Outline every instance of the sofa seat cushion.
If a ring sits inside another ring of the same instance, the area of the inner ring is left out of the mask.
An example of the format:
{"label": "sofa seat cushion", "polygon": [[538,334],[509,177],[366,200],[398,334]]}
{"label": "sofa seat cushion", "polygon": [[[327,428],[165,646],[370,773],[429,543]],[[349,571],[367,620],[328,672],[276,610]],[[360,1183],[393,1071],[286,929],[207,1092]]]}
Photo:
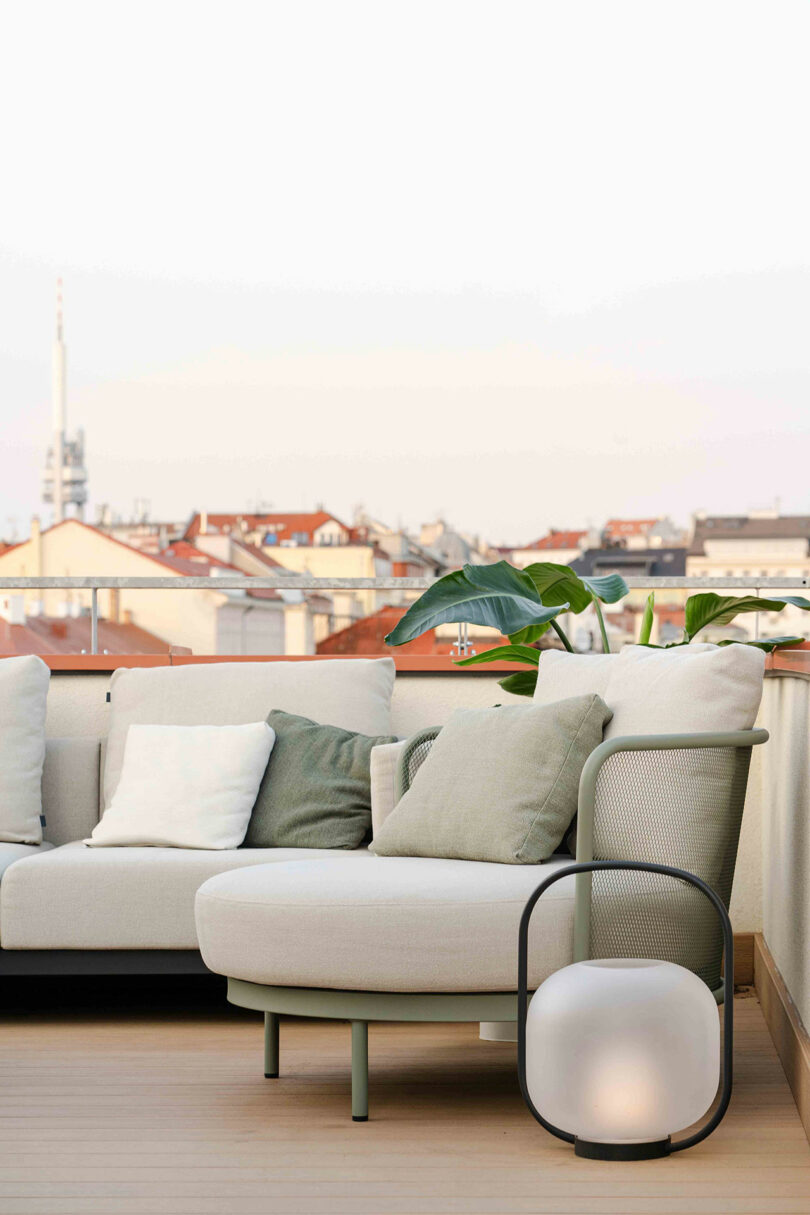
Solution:
{"label": "sofa seat cushion", "polygon": [[[540,882],[571,859],[557,858],[542,865],[516,865],[447,859],[349,856],[339,865],[332,859],[262,866],[212,877],[199,889],[196,901],[197,931],[204,960],[211,970],[236,978],[269,985],[380,991],[499,991],[516,989],[518,926],[525,902]],[[574,877],[559,881],[540,899],[532,919],[530,981],[533,985],[572,960]]]}
{"label": "sofa seat cushion", "polygon": [[303,849],[251,849],[211,850],[141,847],[96,849],[73,843],[21,861],[8,871],[0,887],[0,946],[7,949],[196,949],[197,943],[194,919],[194,896],[199,886],[212,876],[230,869],[310,857],[351,857],[364,863],[359,854]]}
{"label": "sofa seat cushion", "polygon": [[28,857],[36,858],[53,849],[53,844],[44,842],[39,845],[29,845],[0,842],[0,883],[6,871],[13,863]]}

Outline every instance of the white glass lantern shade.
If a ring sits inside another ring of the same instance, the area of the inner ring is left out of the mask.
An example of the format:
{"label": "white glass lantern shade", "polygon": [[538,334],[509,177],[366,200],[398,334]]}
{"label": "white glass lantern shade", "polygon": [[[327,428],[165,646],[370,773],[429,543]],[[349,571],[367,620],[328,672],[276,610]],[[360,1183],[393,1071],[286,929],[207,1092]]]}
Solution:
{"label": "white glass lantern shade", "polygon": [[533,1104],[548,1122],[584,1141],[596,1144],[630,1144],[662,1141],[697,1121],[708,1110],[716,1095],[720,1073],[720,1029],[717,1005],[707,986],[689,970],[668,962],[637,959],[606,959],[575,963],[554,973],[538,988],[529,1005],[526,1027],[526,1081]]}

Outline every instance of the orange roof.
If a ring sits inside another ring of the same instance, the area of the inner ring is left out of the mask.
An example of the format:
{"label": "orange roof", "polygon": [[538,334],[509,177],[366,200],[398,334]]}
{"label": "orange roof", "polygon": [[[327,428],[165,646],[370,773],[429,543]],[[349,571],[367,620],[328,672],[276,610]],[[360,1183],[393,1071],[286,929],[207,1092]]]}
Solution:
{"label": "orange roof", "polygon": [[[240,531],[243,523],[247,531],[265,530],[274,532],[279,543],[293,539],[294,535],[306,534],[311,540],[315,531],[326,523],[332,521],[337,523],[349,533],[349,529],[329,512],[320,510],[312,512],[292,513],[267,513],[255,514],[235,513],[207,514],[207,528],[216,532]],[[183,539],[190,540],[200,534],[201,524],[201,516],[199,512],[192,517]]]}
{"label": "orange roof", "polygon": [[[372,615],[359,619],[347,627],[328,636],[316,645],[317,655],[362,655],[366,654],[431,655],[448,655],[452,653],[456,638],[448,637],[437,638],[436,629],[431,629],[412,641],[397,647],[387,647],[383,641],[405,614],[407,606],[386,605]],[[491,638],[487,637],[487,648],[506,643],[506,638]]]}
{"label": "orange roof", "polygon": [[[0,655],[41,654],[77,654],[84,650],[89,652],[91,644],[91,622],[88,616],[62,618],[39,616],[28,618],[24,625],[13,625],[0,617]],[[134,625],[98,619],[98,651],[132,654],[169,654],[170,644],[158,637]]]}
{"label": "orange roof", "polygon": [[587,536],[587,530],[573,531],[558,531],[552,528],[547,535],[527,546],[528,549],[546,550],[551,549],[578,549],[583,538]]}
{"label": "orange roof", "polygon": [[642,535],[658,522],[656,518],[631,520],[613,519],[607,521],[603,533],[608,536],[621,537],[619,536]]}

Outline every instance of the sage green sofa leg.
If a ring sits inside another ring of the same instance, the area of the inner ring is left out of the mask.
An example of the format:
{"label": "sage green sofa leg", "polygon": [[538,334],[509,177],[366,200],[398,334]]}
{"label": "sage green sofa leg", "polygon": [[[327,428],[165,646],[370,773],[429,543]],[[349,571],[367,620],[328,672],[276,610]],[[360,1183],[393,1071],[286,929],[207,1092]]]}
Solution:
{"label": "sage green sofa leg", "polygon": [[351,1023],[352,1043],[352,1120],[357,1121],[368,1121],[368,1022],[354,1019]]}
{"label": "sage green sofa leg", "polygon": [[270,1012],[265,1012],[264,1017],[264,1070],[265,1078],[277,1078],[279,1074],[279,1018],[277,1014]]}

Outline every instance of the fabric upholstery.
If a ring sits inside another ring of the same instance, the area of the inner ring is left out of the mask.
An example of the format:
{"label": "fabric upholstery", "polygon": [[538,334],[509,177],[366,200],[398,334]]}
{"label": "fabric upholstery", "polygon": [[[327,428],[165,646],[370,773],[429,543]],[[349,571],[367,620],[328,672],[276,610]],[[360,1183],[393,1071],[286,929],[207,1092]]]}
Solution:
{"label": "fabric upholstery", "polygon": [[611,671],[619,655],[611,654],[571,654],[566,651],[548,650],[541,653],[538,665],[538,675],[534,696],[534,704],[549,704],[575,696],[596,692],[611,707],[607,698],[607,688]]}
{"label": "fabric upholstery", "polygon": [[370,847],[379,856],[443,857],[513,864],[533,864],[547,859],[556,851],[576,811],[580,775],[587,757],[602,741],[604,725],[611,713],[600,697],[590,694],[547,705],[530,704],[458,711],[443,728],[402,799],[386,819]]}
{"label": "fabric upholstery", "polygon": [[241,725],[201,726],[131,725],[127,735],[121,776],[110,805],[86,842],[92,846],[151,846],[211,849],[232,849],[241,845],[275,739],[274,731],[263,721]]}
{"label": "fabric upholstery", "polygon": [[392,736],[371,737],[274,709],[266,720],[276,740],[252,810],[244,845],[252,847],[357,848],[371,835],[370,753],[375,744],[394,742]]}
{"label": "fabric upholstery", "polygon": [[[10,866],[23,858],[40,856],[52,849],[53,845],[47,842],[37,845],[28,845],[12,843],[0,843],[0,883],[2,883],[3,876]],[[2,928],[0,923],[0,934]]]}
{"label": "fabric upholstery", "polygon": [[50,671],[46,664],[38,657],[32,655],[0,659],[0,841],[36,845],[42,841],[41,815],[42,811],[41,784],[45,750],[45,720]]}
{"label": "fabric upholstery", "polygon": [[45,822],[43,833],[46,840],[58,845],[82,839],[91,833],[99,819],[99,793],[100,739],[77,737],[47,739],[42,780],[42,803]]}
{"label": "fabric upholstery", "polygon": [[700,644],[661,650],[629,645],[623,649],[612,666],[605,697],[614,715],[605,737],[638,734],[728,731],[750,729],[754,724],[762,693],[765,661],[764,651],[741,644],[721,647]]}
{"label": "fabric upholstery", "polygon": [[[526,900],[540,882],[569,858],[534,867],[422,858],[360,858],[350,853],[343,862],[317,861],[265,865],[212,878],[197,892],[197,934],[204,959],[212,971],[263,984],[385,991],[498,991],[516,988],[518,926]],[[537,905],[530,932],[530,983],[536,984],[572,959],[574,878],[565,878],[553,886]]]}
{"label": "fabric upholstery", "polygon": [[390,706],[395,670],[392,658],[327,660],[315,662],[269,662],[215,663],[172,667],[117,669],[110,682],[110,726],[103,778],[104,804],[108,806],[119,779],[127,730],[131,724],[215,725],[242,724],[265,719],[270,710],[276,708],[310,717],[321,722],[372,735],[391,734]]}
{"label": "fabric upholstery", "polygon": [[377,833],[397,802],[397,793],[396,780],[399,758],[408,740],[404,740],[393,743],[375,746],[372,750],[370,760],[371,802],[372,836]]}
{"label": "fabric upholstery", "polygon": [[0,887],[0,946],[9,949],[194,949],[197,945],[194,917],[194,898],[197,888],[211,876],[231,869],[304,858],[323,857],[369,860],[364,851],[323,853],[311,850],[277,849],[190,850],[169,848],[89,848],[78,842],[26,859],[8,870]]}

